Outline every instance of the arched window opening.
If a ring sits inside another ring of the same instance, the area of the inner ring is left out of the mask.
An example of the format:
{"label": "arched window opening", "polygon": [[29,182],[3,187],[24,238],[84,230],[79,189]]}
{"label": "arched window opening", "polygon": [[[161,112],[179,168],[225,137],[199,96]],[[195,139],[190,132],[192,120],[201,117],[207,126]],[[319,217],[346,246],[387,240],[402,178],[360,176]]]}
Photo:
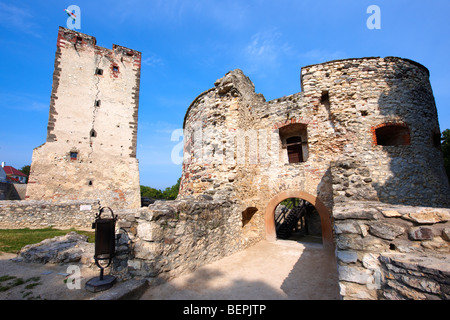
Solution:
{"label": "arched window opening", "polygon": [[294,240],[304,242],[311,242],[322,243],[322,232],[320,216],[316,209],[312,204],[305,200],[297,198],[290,198],[281,202],[275,209],[275,226],[277,238],[282,239]]}
{"label": "arched window opening", "polygon": [[395,146],[410,145],[410,135],[408,127],[406,125],[396,124],[390,124],[388,125],[382,125],[375,129],[375,144],[383,146]]}

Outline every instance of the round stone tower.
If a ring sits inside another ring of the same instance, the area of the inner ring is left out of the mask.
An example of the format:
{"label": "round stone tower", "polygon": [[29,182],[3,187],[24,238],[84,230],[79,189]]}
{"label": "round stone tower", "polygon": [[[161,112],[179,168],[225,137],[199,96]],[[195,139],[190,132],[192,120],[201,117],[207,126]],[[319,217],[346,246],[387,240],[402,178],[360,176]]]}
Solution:
{"label": "round stone tower", "polygon": [[263,238],[269,235],[272,225],[274,204],[293,196],[307,200],[317,208],[321,216],[323,236],[331,242],[332,211],[336,203],[357,200],[375,201],[395,204],[448,207],[450,203],[450,191],[443,164],[443,157],[440,148],[440,131],[435,103],[429,79],[429,71],[423,66],[411,60],[393,57],[370,57],[334,61],[303,67],[301,71],[301,92],[267,102],[261,94],[255,93],[253,83],[239,70],[234,70],[215,82],[215,87],[199,95],[189,107],[184,121],[185,137],[184,160],[180,196],[206,194],[218,198],[223,197],[236,200],[241,206],[243,212],[252,213],[248,219],[248,237]]}

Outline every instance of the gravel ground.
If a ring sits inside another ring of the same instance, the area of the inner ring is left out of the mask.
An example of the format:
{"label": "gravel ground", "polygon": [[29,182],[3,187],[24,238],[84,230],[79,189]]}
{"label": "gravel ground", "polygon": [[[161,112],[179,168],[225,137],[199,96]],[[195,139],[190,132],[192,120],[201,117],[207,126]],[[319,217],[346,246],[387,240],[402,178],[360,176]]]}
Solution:
{"label": "gravel ground", "polygon": [[156,287],[151,287],[142,295],[141,300],[266,300],[340,300],[336,261],[334,257],[334,253],[325,251],[321,244],[311,243],[300,243],[295,241],[279,240],[275,242],[262,241],[247,249],[200,268],[192,273],[181,276]]}
{"label": "gravel ground", "polygon": [[[0,300],[88,300],[97,296],[100,293],[92,293],[84,289],[85,283],[93,277],[99,276],[99,272],[89,268],[83,267],[77,264],[67,265],[49,264],[41,264],[21,262],[17,262],[10,260],[18,256],[16,254],[4,253],[0,253],[0,279],[7,276],[16,278],[0,282]],[[68,284],[66,279],[71,278],[75,278],[77,269],[79,272],[79,280]],[[22,279],[25,282],[13,287],[13,284],[18,282],[18,279]],[[9,289],[3,290],[8,287]]]}

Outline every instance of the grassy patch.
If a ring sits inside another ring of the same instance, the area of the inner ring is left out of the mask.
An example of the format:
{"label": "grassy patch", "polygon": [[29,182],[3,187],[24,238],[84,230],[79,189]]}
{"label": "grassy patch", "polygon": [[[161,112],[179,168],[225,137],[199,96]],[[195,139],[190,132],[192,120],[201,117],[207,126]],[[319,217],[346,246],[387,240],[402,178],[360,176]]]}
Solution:
{"label": "grassy patch", "polygon": [[[14,287],[19,286],[23,284],[28,283],[30,283],[25,286],[25,289],[31,289],[35,287],[36,286],[42,284],[39,282],[40,278],[41,277],[33,277],[26,280],[22,278],[18,278],[14,276],[4,275],[5,276],[0,276],[0,282],[2,282],[2,284],[0,284],[0,292],[3,292],[8,290]],[[3,282],[7,282],[4,285]]]}
{"label": "grassy patch", "polygon": [[4,276],[0,276],[0,282],[2,282],[10,280],[16,278],[13,276],[6,275]]}
{"label": "grassy patch", "polygon": [[11,253],[17,253],[20,249],[26,245],[38,243],[45,239],[51,238],[64,235],[72,231],[74,231],[80,234],[88,236],[88,241],[92,243],[95,241],[95,232],[85,231],[80,231],[73,229],[62,230],[50,228],[40,229],[0,229],[0,251]]}

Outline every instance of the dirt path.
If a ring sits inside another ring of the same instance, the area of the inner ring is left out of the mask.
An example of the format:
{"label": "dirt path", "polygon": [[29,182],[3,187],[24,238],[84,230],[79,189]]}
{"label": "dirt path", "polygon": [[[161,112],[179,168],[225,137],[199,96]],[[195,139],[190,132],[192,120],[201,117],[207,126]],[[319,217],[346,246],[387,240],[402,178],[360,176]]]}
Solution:
{"label": "dirt path", "polygon": [[[309,243],[303,244],[294,241],[280,240],[276,242],[263,241],[245,250],[203,267],[193,272],[156,287],[151,287],[142,295],[141,300],[176,300],[180,299],[193,300],[281,300],[297,299],[302,300],[334,300],[339,299],[339,294],[336,265],[333,254],[327,253],[320,244]],[[85,283],[93,277],[98,276],[98,271],[84,267],[80,268],[80,289],[75,288],[70,289],[64,280],[73,273],[68,269],[68,265],[39,264],[10,261],[17,255],[5,253],[0,253],[0,277],[5,276],[16,277],[5,281],[0,281],[0,287],[6,287],[18,279],[22,279],[25,283],[12,287],[5,291],[0,291],[0,300],[24,300],[28,299],[53,300],[89,300],[102,293],[92,293],[85,290]]]}
{"label": "dirt path", "polygon": [[263,299],[270,300],[289,299],[310,300],[335,300],[339,299],[338,279],[334,255],[325,251],[321,245],[312,243],[304,244],[293,241],[280,240],[276,242],[263,241],[245,250],[203,267],[190,274],[179,277],[159,286],[149,288],[140,299],[147,300],[174,300],[178,299],[197,300],[256,300]]}

